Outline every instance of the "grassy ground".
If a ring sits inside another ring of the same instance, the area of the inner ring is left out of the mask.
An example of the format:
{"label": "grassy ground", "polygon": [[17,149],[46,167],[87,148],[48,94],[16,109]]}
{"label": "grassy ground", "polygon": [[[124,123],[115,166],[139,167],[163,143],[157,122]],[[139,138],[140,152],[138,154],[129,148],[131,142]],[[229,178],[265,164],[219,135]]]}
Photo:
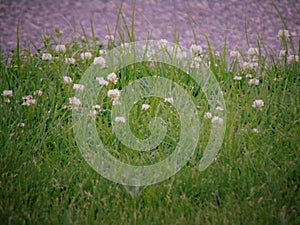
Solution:
{"label": "grassy ground", "polygon": [[[141,187],[138,195],[131,196],[128,191],[134,190],[103,178],[86,163],[77,146],[72,131],[72,110],[70,106],[69,98],[74,96],[73,84],[78,83],[86,69],[93,63],[94,58],[100,56],[99,49],[110,49],[119,44],[112,40],[100,46],[95,37],[90,40],[86,37],[79,41],[75,39],[65,44],[66,52],[58,52],[54,49],[63,38],[58,30],[56,35],[42,39],[46,47],[34,53],[27,49],[17,48],[11,58],[1,54],[0,67],[0,89],[3,94],[0,99],[1,118],[0,127],[0,221],[4,224],[296,224],[300,219],[299,207],[300,203],[299,187],[300,161],[299,133],[300,121],[300,74],[299,63],[291,55],[299,54],[284,36],[276,55],[269,54],[262,45],[251,57],[247,52],[241,52],[237,60],[226,47],[219,54],[209,48],[200,54],[204,62],[209,62],[223,92],[226,104],[227,120],[226,132],[223,144],[216,159],[208,169],[202,172],[197,171],[197,157],[201,156],[203,145],[198,144],[196,154],[186,166],[173,177],[160,183],[146,187]],[[136,136],[142,138],[149,136],[148,123],[150,118],[157,114],[167,121],[168,128],[166,141],[156,149],[157,155],[139,155],[116,142],[111,132],[110,110],[111,102],[107,97],[99,98],[98,102],[101,107],[96,117],[103,141],[113,149],[111,154],[131,163],[152,163],[165,157],[173,151],[179,138],[178,114],[170,105],[157,98],[148,98],[136,104],[131,113],[136,120],[130,122]],[[195,104],[200,104],[204,96],[193,80],[187,78],[183,72],[162,64],[150,65],[146,63],[141,63],[117,72],[118,82],[115,86],[110,83],[107,88],[122,88],[131,80],[154,75],[164,76],[180,84],[193,97]],[[211,121],[204,118],[204,114],[210,110],[208,104],[204,103],[199,110],[199,118],[202,122],[201,138],[204,144],[208,135],[203,132],[210,128]],[[127,34],[120,37],[121,41],[126,36],[133,40],[134,29],[126,27]],[[252,106],[254,99],[263,100],[264,106],[256,108]],[[89,59],[81,59],[80,54],[89,51],[93,56]],[[52,60],[43,60],[43,53],[51,53]],[[67,64],[65,58],[75,58],[75,64]],[[144,102],[152,107],[144,111],[140,109]],[[259,79],[259,84],[248,84],[253,77]],[[64,75],[72,78],[73,83],[65,82]],[[278,58],[279,50],[285,50],[286,55]],[[244,62],[250,63],[255,68],[249,68]],[[31,94],[31,100],[22,99]],[[3,90],[13,90],[12,94]]]}

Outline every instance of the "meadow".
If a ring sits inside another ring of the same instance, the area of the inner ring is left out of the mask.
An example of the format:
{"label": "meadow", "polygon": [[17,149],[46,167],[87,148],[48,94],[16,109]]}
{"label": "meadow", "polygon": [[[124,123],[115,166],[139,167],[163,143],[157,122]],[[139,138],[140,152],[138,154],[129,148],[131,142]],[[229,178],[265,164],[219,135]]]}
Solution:
{"label": "meadow", "polygon": [[[53,35],[42,38],[43,48],[39,49],[21,48],[17,32],[17,47],[10,56],[1,52],[0,59],[0,107],[1,111],[0,134],[0,220],[2,224],[297,224],[300,220],[300,175],[300,92],[299,50],[291,40],[287,25],[283,23],[283,29],[277,32],[281,43],[277,52],[270,51],[266,45],[258,41],[258,46],[251,46],[246,50],[230,50],[224,41],[223,49],[216,50],[211,48],[207,39],[208,49],[201,49],[201,43],[195,43],[190,49],[197,62],[206,63],[214,75],[223,93],[225,105],[212,110],[200,86],[183,71],[166,64],[143,62],[128,66],[98,81],[99,85],[105,86],[91,112],[99,131],[99,136],[105,145],[110,147],[109,153],[124,162],[137,165],[152,164],[164,159],[173,152],[180,138],[180,116],[172,104],[174,100],[149,97],[138,101],[131,109],[128,122],[136,138],[143,139],[152,136],[148,123],[157,115],[164,120],[166,127],[166,137],[156,148],[146,152],[135,152],[121,143],[113,132],[111,108],[118,100],[118,92],[132,81],[146,77],[160,76],[176,82],[189,94],[196,106],[201,127],[199,140],[194,155],[176,175],[153,185],[137,187],[124,186],[104,178],[91,168],[81,153],[73,129],[72,112],[83,103],[75,95],[85,88],[79,83],[85,72],[93,65],[105,66],[103,59],[107,52],[127,42],[134,42],[134,12],[131,26],[124,25],[124,32],[109,32],[104,43],[99,43],[99,39],[92,33],[90,39],[82,27],[82,38],[77,38],[64,42],[64,36],[58,28]],[[209,132],[214,122],[225,122],[214,116],[213,111],[226,112],[226,124],[223,143],[213,163],[205,170],[200,172],[197,167],[209,137]],[[179,42],[175,31],[173,43]],[[118,121],[125,122],[121,116]]]}

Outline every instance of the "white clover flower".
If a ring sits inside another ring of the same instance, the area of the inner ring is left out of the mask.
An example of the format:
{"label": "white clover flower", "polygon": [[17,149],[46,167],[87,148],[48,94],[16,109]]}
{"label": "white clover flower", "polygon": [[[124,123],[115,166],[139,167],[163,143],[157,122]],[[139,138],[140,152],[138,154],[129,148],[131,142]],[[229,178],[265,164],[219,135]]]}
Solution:
{"label": "white clover flower", "polygon": [[295,62],[299,62],[299,56],[297,55],[289,55],[287,58],[287,63],[290,64],[291,64]]}
{"label": "white clover flower", "polygon": [[287,51],[285,50],[280,50],[279,55],[280,60],[281,59],[285,59],[285,58],[287,55]]}
{"label": "white clover flower", "polygon": [[248,53],[249,56],[252,57],[257,56],[259,53],[258,48],[249,48]]}
{"label": "white clover flower", "polygon": [[49,53],[43,53],[42,58],[42,60],[52,60],[52,55]]}
{"label": "white clover flower", "polygon": [[258,128],[254,128],[251,130],[255,133],[259,133],[259,129]]}
{"label": "white clover flower", "polygon": [[104,49],[103,49],[99,50],[99,52],[100,56],[105,55],[106,55],[107,51]]}
{"label": "white clover flower", "polygon": [[115,117],[115,122],[118,122],[125,123],[126,121],[125,117],[117,116],[119,117]]}
{"label": "white clover flower", "polygon": [[212,114],[210,112],[206,112],[204,115],[204,119],[211,119],[212,118]]}
{"label": "white clover flower", "polygon": [[80,84],[74,84],[73,87],[74,91],[75,90],[83,91],[84,89],[84,85]]}
{"label": "white clover flower", "polygon": [[109,90],[107,94],[109,98],[111,98],[113,100],[119,100],[120,96],[120,90],[116,89],[113,89]]}
{"label": "white clover flower", "polygon": [[259,80],[256,78],[252,78],[254,79],[250,79],[248,82],[249,85],[256,85],[256,87],[259,83]]}
{"label": "white clover flower", "polygon": [[244,70],[249,70],[251,68],[249,63],[248,62],[244,62],[242,66]]}
{"label": "white clover flower", "polygon": [[102,77],[96,77],[96,79],[99,83],[101,85],[107,86],[109,84],[108,81],[107,81]]}
{"label": "white clover flower", "polygon": [[78,106],[82,105],[82,103],[80,99],[76,97],[70,97],[69,99],[69,103],[72,105]]}
{"label": "white clover flower", "polygon": [[107,75],[107,78],[111,83],[116,84],[118,80],[118,78],[116,74],[115,73],[111,73]]}
{"label": "white clover flower", "polygon": [[16,126],[21,127],[25,127],[25,123],[21,123],[23,122],[20,123]]}
{"label": "white clover flower", "polygon": [[43,93],[42,90],[36,90],[36,92],[35,90],[33,94],[36,95],[42,96]]}
{"label": "white clover flower", "polygon": [[250,74],[246,74],[246,78],[252,78],[252,75]]}
{"label": "white clover flower", "polygon": [[142,110],[146,110],[150,108],[150,105],[148,104],[142,104]]}
{"label": "white clover flower", "polygon": [[217,106],[215,110],[218,111],[223,111],[224,110],[221,106]]}
{"label": "white clover flower", "polygon": [[105,40],[112,41],[114,41],[114,36],[112,35],[105,35]]}
{"label": "white clover flower", "polygon": [[258,66],[258,63],[256,62],[253,62],[249,63],[249,66],[251,70],[255,70]]}
{"label": "white clover flower", "polygon": [[65,53],[66,51],[66,46],[64,45],[57,45],[55,49],[56,52],[61,53]]}
{"label": "white clover flower", "polygon": [[97,110],[93,109],[94,110],[90,110],[90,114],[94,119],[98,113]]}
{"label": "white clover flower", "polygon": [[76,62],[75,58],[66,58],[65,61],[66,64],[75,64]]}
{"label": "white clover flower", "polygon": [[261,109],[264,105],[264,101],[260,99],[257,100],[255,99],[252,104],[252,107],[255,108],[260,109],[261,111]]}
{"label": "white clover flower", "polygon": [[106,65],[106,60],[102,57],[101,56],[99,57],[94,58],[93,64],[96,65],[98,65],[102,68],[108,67]]}
{"label": "white clover flower", "polygon": [[216,123],[221,124],[223,123],[223,118],[216,116],[214,116],[211,121],[213,122],[211,123],[215,123],[216,125]]}
{"label": "white clover flower", "polygon": [[171,98],[166,98],[165,97],[164,102],[172,103],[170,104],[174,103],[173,97],[169,97]]}
{"label": "white clover flower", "polygon": [[97,109],[100,110],[101,108],[101,106],[97,104],[93,106],[93,109]]}
{"label": "white clover flower", "polygon": [[195,56],[197,56],[201,55],[202,51],[202,47],[200,45],[192,44],[190,48],[191,53]]}
{"label": "white clover flower", "polygon": [[25,101],[22,103],[22,105],[27,106],[34,105],[32,104],[37,104],[37,100],[32,97],[34,96],[31,95],[27,95],[29,96],[24,96],[21,98]]}
{"label": "white clover flower", "polygon": [[13,95],[13,91],[11,90],[4,90],[2,96],[8,97],[12,97]]}
{"label": "white clover flower", "polygon": [[71,84],[73,82],[72,78],[68,76],[65,76],[63,77],[64,83],[69,84]]}
{"label": "white clover flower", "polygon": [[279,30],[278,35],[276,35],[280,38],[284,38],[285,37],[286,38],[290,37],[289,31],[287,30]]}
{"label": "white clover flower", "polygon": [[220,56],[220,52],[219,51],[215,51],[214,54],[217,58],[218,57]]}
{"label": "white clover flower", "polygon": [[80,58],[83,60],[87,59],[91,59],[92,57],[92,53],[90,52],[85,52],[80,54]]}
{"label": "white clover flower", "polygon": [[240,53],[237,51],[231,51],[230,54],[230,58],[234,59],[238,59],[240,57]]}
{"label": "white clover flower", "polygon": [[10,103],[11,102],[10,98],[5,98],[4,100],[6,103]]}
{"label": "white clover flower", "polygon": [[242,80],[242,77],[240,76],[234,76],[234,78],[233,79],[238,81]]}

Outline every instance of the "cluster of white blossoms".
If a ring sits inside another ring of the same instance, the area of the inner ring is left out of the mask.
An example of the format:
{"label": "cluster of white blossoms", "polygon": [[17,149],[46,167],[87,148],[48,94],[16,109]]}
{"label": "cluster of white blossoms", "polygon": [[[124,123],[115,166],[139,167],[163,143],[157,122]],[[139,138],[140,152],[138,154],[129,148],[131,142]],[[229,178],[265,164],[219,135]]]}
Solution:
{"label": "cluster of white blossoms", "polygon": [[122,116],[119,116],[115,117],[115,122],[119,122],[124,123],[126,122],[126,118]]}
{"label": "cluster of white blossoms", "polygon": [[90,111],[90,115],[94,118],[92,119],[96,119],[96,117],[100,112],[104,111],[102,107],[101,106],[97,104],[98,105],[93,105],[92,109]]}
{"label": "cluster of white blossoms", "polygon": [[287,58],[287,63],[290,64],[291,64],[295,62],[299,62],[299,56],[297,55],[289,55]]}
{"label": "cluster of white blossoms", "polygon": [[66,46],[61,44],[59,45],[57,45],[55,49],[56,52],[61,53],[65,53],[66,51]]}
{"label": "cluster of white blossoms", "polygon": [[80,54],[80,58],[83,60],[91,59],[92,57],[92,53],[90,52],[84,52]]}
{"label": "cluster of white blossoms", "polygon": [[257,109],[262,110],[262,108],[264,105],[264,101],[260,99],[255,99],[252,104],[252,107]]}
{"label": "cluster of white blossoms", "polygon": [[84,85],[80,84],[74,84],[73,87],[74,91],[75,90],[83,91],[84,89]]}
{"label": "cluster of white blossoms", "polygon": [[164,98],[164,102],[169,102],[167,103],[173,104],[174,102],[174,101],[173,97],[168,97],[170,98]]}
{"label": "cluster of white blossoms", "polygon": [[237,51],[231,51],[230,54],[230,58],[232,58],[234,60],[239,60],[240,56],[240,53]]}
{"label": "cluster of white blossoms", "polygon": [[68,76],[64,76],[63,79],[64,83],[69,84],[71,84],[73,82],[72,78]]}
{"label": "cluster of white blossoms", "polygon": [[289,38],[290,36],[289,31],[287,30],[279,30],[278,33],[277,37],[278,36],[280,38]]}
{"label": "cluster of white blossoms", "polygon": [[107,95],[112,101],[114,106],[115,105],[119,105],[120,103],[120,90],[116,89],[112,89],[108,91]]}
{"label": "cluster of white blossoms", "polygon": [[96,80],[100,83],[98,84],[106,86],[110,83],[103,78],[103,77],[96,77]]}
{"label": "cluster of white blossoms", "polygon": [[33,98],[33,96],[31,95],[27,95],[29,96],[24,96],[22,97],[23,101],[22,105],[27,106],[33,105],[37,104],[37,100]]}
{"label": "cluster of white blossoms", "polygon": [[52,55],[49,53],[43,53],[42,56],[42,60],[45,60],[43,61],[48,60],[52,60]]}
{"label": "cluster of white blossoms", "polygon": [[77,108],[77,107],[82,105],[81,99],[80,99],[76,97],[71,97],[69,98],[69,102],[71,106],[72,109],[72,107]]}
{"label": "cluster of white blossoms", "polygon": [[66,64],[73,64],[73,66],[76,62],[75,58],[66,58],[65,61]]}
{"label": "cluster of white blossoms", "polygon": [[116,84],[118,80],[118,78],[116,74],[115,73],[111,73],[107,75],[107,76],[108,82],[109,80],[112,84]]}
{"label": "cluster of white blossoms", "polygon": [[256,78],[252,78],[254,79],[250,79],[248,82],[249,85],[256,85],[256,87],[259,83],[259,80]]}
{"label": "cluster of white blossoms", "polygon": [[6,97],[5,98],[5,102],[10,103],[11,101],[11,99],[9,98],[13,97],[13,90],[4,90],[2,94],[2,96]]}
{"label": "cluster of white blossoms", "polygon": [[105,58],[104,58],[101,56],[97,57],[95,57],[93,63],[95,65],[97,65],[101,67],[102,68],[106,68],[107,66]]}
{"label": "cluster of white blossoms", "polygon": [[[223,118],[218,116],[213,116],[211,112],[206,112],[204,115],[204,119],[211,119],[211,122],[215,124],[222,124],[223,122]],[[218,111],[222,111],[224,110],[223,107],[219,106],[217,106],[215,110]]]}
{"label": "cluster of white blossoms", "polygon": [[202,53],[202,47],[200,45],[192,44],[190,48],[190,50],[194,57],[195,56],[200,56]]}
{"label": "cluster of white blossoms", "polygon": [[114,41],[114,36],[112,35],[105,35],[105,39],[109,41]]}
{"label": "cluster of white blossoms", "polygon": [[149,104],[142,104],[142,110],[147,110],[151,107],[150,106]]}

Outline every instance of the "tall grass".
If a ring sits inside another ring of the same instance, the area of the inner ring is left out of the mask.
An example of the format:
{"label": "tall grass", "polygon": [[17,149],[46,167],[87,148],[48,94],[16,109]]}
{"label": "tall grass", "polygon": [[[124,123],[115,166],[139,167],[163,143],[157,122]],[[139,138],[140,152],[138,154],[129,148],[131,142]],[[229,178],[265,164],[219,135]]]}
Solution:
{"label": "tall grass", "polygon": [[[1,114],[0,131],[0,221],[4,224],[296,224],[300,219],[299,206],[300,202],[299,191],[300,158],[299,137],[300,118],[299,107],[300,97],[299,93],[300,77],[299,62],[291,60],[291,54],[296,54],[290,40],[283,36],[282,43],[288,55],[279,59],[277,55],[263,54],[260,48],[254,61],[259,64],[253,69],[243,67],[243,61],[251,62],[251,58],[244,52],[240,52],[241,56],[237,59],[230,58],[225,39],[223,52],[218,53],[210,47],[201,54],[202,60],[210,64],[224,94],[227,113],[227,126],[223,145],[214,163],[206,170],[200,173],[196,168],[208,135],[205,131],[210,129],[210,120],[203,119],[204,113],[210,111],[209,104],[203,103],[204,95],[196,83],[183,72],[164,64],[139,63],[117,72],[119,80],[116,86],[109,84],[108,88],[121,88],[127,85],[130,81],[147,76],[163,76],[180,84],[190,95],[199,106],[199,118],[202,122],[201,141],[194,156],[181,171],[164,182],[141,188],[138,195],[135,188],[126,187],[103,178],[88,165],[80,153],[72,131],[72,112],[69,105],[69,98],[74,96],[73,84],[64,83],[63,75],[71,77],[74,83],[78,83],[86,69],[93,63],[93,59],[100,55],[99,50],[104,49],[108,50],[120,44],[112,39],[101,45],[93,33],[91,40],[81,26],[85,38],[81,40],[75,39],[65,44],[67,52],[57,52],[53,49],[63,38],[57,29],[57,35],[43,38],[44,48],[37,52],[32,52],[27,48],[21,49],[17,39],[18,47],[10,57],[1,53],[0,66],[0,91],[13,90],[13,96],[1,96],[0,103]],[[136,120],[130,122],[136,136],[142,138],[149,136],[148,121],[155,116],[159,115],[167,121],[168,135],[163,145],[155,151],[143,154],[137,154],[116,141],[111,129],[110,114],[111,101],[106,98],[99,98],[99,103],[102,107],[97,116],[97,123],[105,143],[113,148],[111,154],[129,163],[151,163],[161,160],[172,152],[178,141],[178,114],[171,106],[154,97],[138,103],[132,109],[131,114]],[[134,10],[132,15],[131,30],[127,24],[120,9],[116,28],[113,33],[116,38],[118,23],[122,20],[125,30],[118,33],[121,43],[127,40],[134,41]],[[38,102],[28,106],[24,105],[22,97],[29,95]],[[251,107],[255,98],[265,101],[261,110]],[[81,59],[80,53],[91,51],[92,59]],[[51,53],[53,60],[42,60],[42,53]],[[259,80],[259,85],[249,85],[250,76]],[[76,64],[66,64],[64,59],[72,57],[76,60]],[[141,111],[142,102],[152,106],[148,111]],[[42,96],[34,92],[41,89]],[[239,75],[241,80],[233,79]]]}

